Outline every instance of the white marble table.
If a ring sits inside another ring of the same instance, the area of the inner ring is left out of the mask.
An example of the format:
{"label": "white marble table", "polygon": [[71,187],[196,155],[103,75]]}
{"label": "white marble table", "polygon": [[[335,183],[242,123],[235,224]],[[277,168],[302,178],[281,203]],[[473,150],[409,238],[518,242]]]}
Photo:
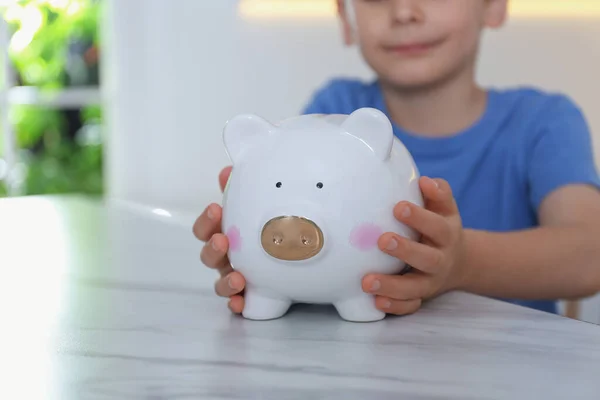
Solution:
{"label": "white marble table", "polygon": [[415,315],[369,324],[355,324],[341,321],[330,307],[296,306],[285,318],[267,322],[246,321],[229,313],[224,299],[217,298],[213,291],[214,273],[201,265],[198,257],[201,244],[192,237],[189,216],[169,216],[168,211],[104,205],[82,199],[61,197],[0,200],[0,309],[3,320],[0,344],[0,399],[240,399],[478,399],[600,399],[600,327],[457,292],[435,300]]}

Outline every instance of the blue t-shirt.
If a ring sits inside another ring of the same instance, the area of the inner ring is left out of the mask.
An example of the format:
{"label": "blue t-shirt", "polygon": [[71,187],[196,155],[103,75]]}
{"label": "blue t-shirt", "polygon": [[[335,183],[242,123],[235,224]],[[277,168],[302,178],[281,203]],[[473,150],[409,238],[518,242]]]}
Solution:
{"label": "blue t-shirt", "polygon": [[[449,182],[457,201],[464,227],[499,232],[520,230],[538,226],[537,211],[543,199],[551,192],[563,185],[575,183],[590,184],[600,188],[600,181],[594,160],[589,129],[580,109],[568,98],[562,95],[545,93],[530,87],[506,90],[489,89],[487,110],[473,126],[450,137],[436,138],[415,136],[394,124],[394,132],[412,154],[422,175],[441,178]],[[335,79],[317,91],[304,113],[349,114],[362,107],[377,108],[389,116],[378,82],[364,83],[358,80]],[[504,299],[510,302],[537,309],[557,313],[557,305],[555,300],[527,301]]]}

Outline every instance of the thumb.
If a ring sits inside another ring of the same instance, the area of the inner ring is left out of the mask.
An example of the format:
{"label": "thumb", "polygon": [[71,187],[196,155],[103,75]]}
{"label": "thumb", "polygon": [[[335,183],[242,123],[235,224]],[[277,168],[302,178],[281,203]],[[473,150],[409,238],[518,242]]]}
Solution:
{"label": "thumb", "polygon": [[219,174],[219,182],[220,188],[223,193],[224,190],[232,170],[232,166],[228,166],[221,170]]}

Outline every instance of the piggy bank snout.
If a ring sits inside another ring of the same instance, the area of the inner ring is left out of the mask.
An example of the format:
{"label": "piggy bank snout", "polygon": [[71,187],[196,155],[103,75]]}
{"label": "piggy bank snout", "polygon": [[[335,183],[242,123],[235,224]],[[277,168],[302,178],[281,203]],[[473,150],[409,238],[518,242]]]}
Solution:
{"label": "piggy bank snout", "polygon": [[270,219],[264,226],[261,233],[261,243],[264,250],[271,256],[279,260],[292,261],[300,261],[309,259],[315,256],[322,250],[324,242],[323,233],[320,227],[315,223],[307,218],[295,216],[281,216]]}

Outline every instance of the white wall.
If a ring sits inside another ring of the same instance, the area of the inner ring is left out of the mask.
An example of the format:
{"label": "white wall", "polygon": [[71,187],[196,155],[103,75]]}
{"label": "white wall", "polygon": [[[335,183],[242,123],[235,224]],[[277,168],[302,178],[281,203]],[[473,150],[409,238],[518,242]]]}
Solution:
{"label": "white wall", "polygon": [[278,119],[297,114],[308,100],[313,90],[333,74],[369,76],[355,53],[341,48],[336,24],[329,21],[311,24],[292,22],[264,25],[242,22],[236,18],[235,1],[180,0],[176,1],[140,0],[112,0],[108,27],[109,39],[105,64],[106,81],[105,95],[109,112],[108,185],[111,195],[162,206],[201,210],[209,200],[220,200],[216,175],[228,162],[222,145],[221,132],[226,121],[240,112],[256,112],[267,118]]}
{"label": "white wall", "polygon": [[[220,169],[228,163],[221,140],[221,130],[227,119],[241,112],[254,112],[275,120],[297,114],[315,89],[330,77],[344,75],[367,77],[371,76],[355,51],[343,48],[335,20],[264,22],[238,20],[234,0],[182,0],[172,1],[148,0],[110,0],[105,35],[103,91],[107,112],[107,183],[110,196],[162,208],[199,213],[209,201],[221,200],[216,178]],[[568,93],[582,106],[595,133],[595,147],[600,155],[600,103],[597,99],[600,87],[600,20],[575,21],[514,21],[501,31],[487,34],[484,41],[479,74],[481,82],[494,85],[533,84]],[[600,307],[592,304],[584,312],[600,318]]]}

